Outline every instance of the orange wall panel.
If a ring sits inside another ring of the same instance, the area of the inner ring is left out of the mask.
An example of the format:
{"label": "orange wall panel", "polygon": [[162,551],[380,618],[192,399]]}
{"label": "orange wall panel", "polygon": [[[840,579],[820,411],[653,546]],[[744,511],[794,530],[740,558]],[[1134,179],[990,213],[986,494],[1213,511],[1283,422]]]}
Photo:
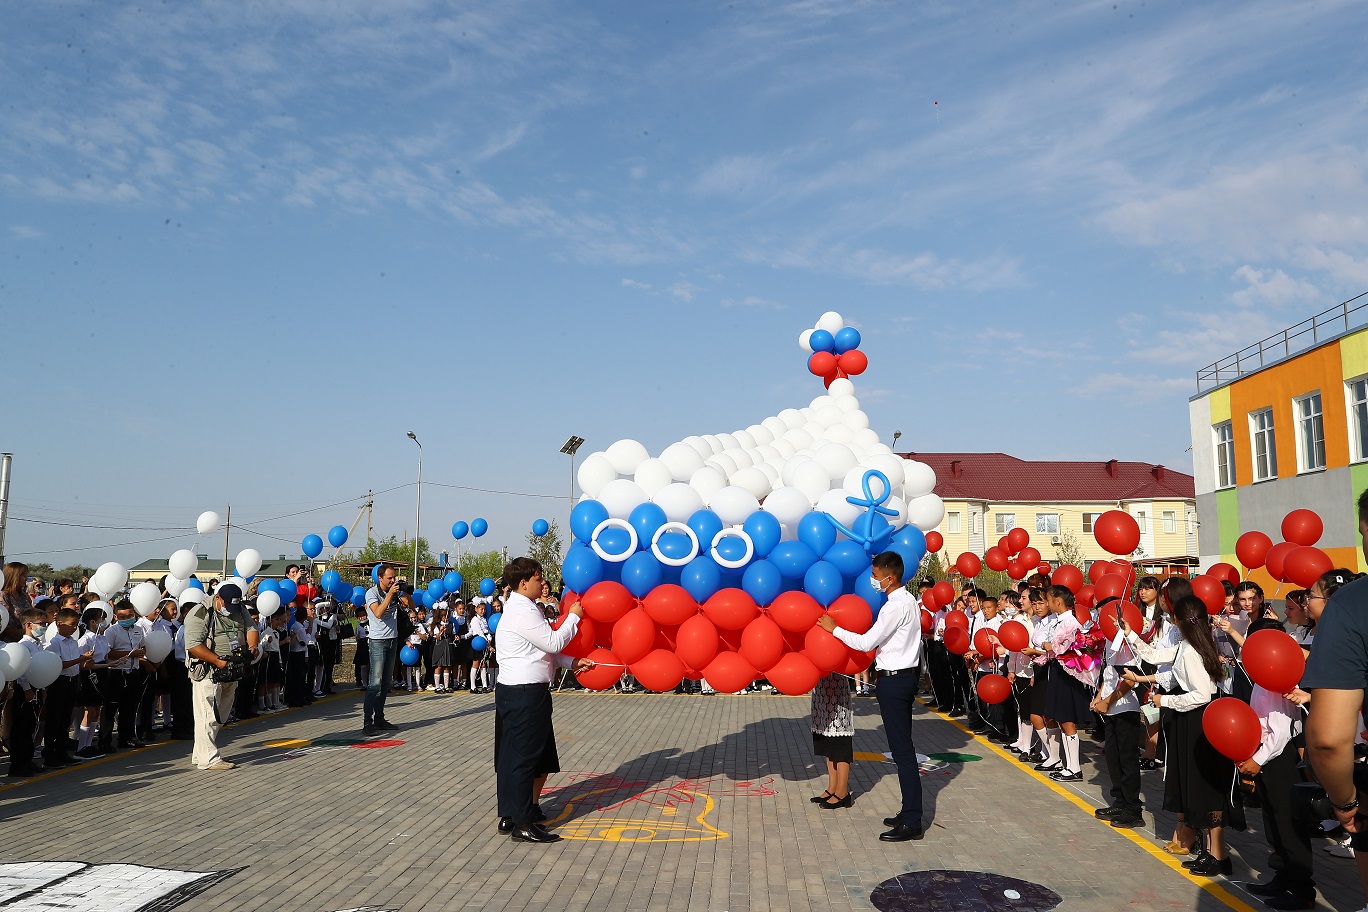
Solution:
{"label": "orange wall panel", "polygon": [[1230,407],[1233,437],[1239,453],[1237,460],[1237,485],[1253,484],[1253,452],[1248,414],[1270,406],[1273,410],[1279,478],[1294,477],[1298,472],[1296,441],[1297,426],[1293,398],[1318,390],[1321,394],[1326,452],[1327,469],[1348,466],[1350,459],[1344,385],[1339,345],[1337,341],[1235,382],[1230,386]]}

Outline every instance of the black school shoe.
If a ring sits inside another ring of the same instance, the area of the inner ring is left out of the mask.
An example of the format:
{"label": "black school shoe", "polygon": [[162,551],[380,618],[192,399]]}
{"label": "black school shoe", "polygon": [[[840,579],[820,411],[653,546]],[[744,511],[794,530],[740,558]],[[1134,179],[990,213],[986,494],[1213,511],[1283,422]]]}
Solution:
{"label": "black school shoe", "polygon": [[1212,877],[1218,875],[1230,875],[1233,871],[1231,858],[1217,859],[1211,855],[1206,855],[1198,864],[1188,868],[1189,872],[1195,876]]}

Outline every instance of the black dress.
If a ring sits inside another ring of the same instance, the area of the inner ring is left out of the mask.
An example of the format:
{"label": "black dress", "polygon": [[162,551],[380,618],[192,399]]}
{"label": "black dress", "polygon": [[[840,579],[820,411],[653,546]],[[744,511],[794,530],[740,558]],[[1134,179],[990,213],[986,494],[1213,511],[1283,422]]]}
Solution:
{"label": "black dress", "polygon": [[449,622],[443,622],[430,632],[432,647],[432,667],[452,668],[456,663],[456,652],[454,642],[454,632]]}

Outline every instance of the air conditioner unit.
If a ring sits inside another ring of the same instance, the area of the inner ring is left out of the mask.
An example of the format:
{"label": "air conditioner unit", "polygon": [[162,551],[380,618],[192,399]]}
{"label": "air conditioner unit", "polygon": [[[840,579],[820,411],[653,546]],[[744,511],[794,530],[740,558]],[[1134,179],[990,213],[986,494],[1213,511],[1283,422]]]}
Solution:
{"label": "air conditioner unit", "polygon": [[1055,535],[1051,537],[1051,544],[1057,546],[1063,543],[1062,537],[1059,535]]}

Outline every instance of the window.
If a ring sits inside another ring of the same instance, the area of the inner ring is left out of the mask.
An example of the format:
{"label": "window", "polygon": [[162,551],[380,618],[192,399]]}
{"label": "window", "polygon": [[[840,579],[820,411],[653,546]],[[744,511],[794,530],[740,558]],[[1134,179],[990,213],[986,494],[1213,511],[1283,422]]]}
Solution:
{"label": "window", "polygon": [[1298,446],[1299,472],[1321,471],[1326,465],[1323,417],[1321,396],[1319,392],[1306,395],[1296,400],[1296,411],[1298,422]]}
{"label": "window", "polygon": [[1177,532],[1177,528],[1176,511],[1162,511],[1161,517],[1162,519],[1162,528],[1163,532],[1172,534]]}
{"label": "window", "polygon": [[947,531],[950,533],[957,533],[961,532],[960,525],[961,516],[959,512],[949,512],[947,515]]}
{"label": "window", "polygon": [[1350,421],[1355,449],[1354,459],[1359,460],[1368,460],[1368,378],[1361,378],[1347,382],[1348,392],[1347,398],[1350,410]]}
{"label": "window", "polygon": [[1093,531],[1093,525],[1096,519],[1102,515],[1101,513],[1086,512],[1082,514],[1083,532],[1090,535]]}
{"label": "window", "polygon": [[1233,487],[1236,483],[1232,422],[1225,422],[1213,428],[1216,443],[1215,448],[1217,479],[1217,488],[1223,488]]}
{"label": "window", "polygon": [[1195,513],[1189,511],[1186,514],[1186,531],[1188,535],[1196,534],[1198,525],[1197,517]]}
{"label": "window", "polygon": [[977,512],[970,512],[970,533],[977,535],[979,532],[979,521],[980,517]]}
{"label": "window", "polygon": [[1251,433],[1253,442],[1254,481],[1260,481],[1277,477],[1277,467],[1275,437],[1272,408],[1268,408],[1250,414]]}
{"label": "window", "polygon": [[995,515],[995,524],[996,534],[1002,535],[1016,527],[1015,513],[999,513]]}
{"label": "window", "polygon": [[1059,534],[1059,515],[1051,513],[1037,513],[1035,518],[1036,522],[1036,532],[1039,534],[1050,534],[1055,535]]}
{"label": "window", "polygon": [[1135,517],[1140,533],[1148,533],[1147,514],[1145,511],[1140,511],[1135,514]]}

